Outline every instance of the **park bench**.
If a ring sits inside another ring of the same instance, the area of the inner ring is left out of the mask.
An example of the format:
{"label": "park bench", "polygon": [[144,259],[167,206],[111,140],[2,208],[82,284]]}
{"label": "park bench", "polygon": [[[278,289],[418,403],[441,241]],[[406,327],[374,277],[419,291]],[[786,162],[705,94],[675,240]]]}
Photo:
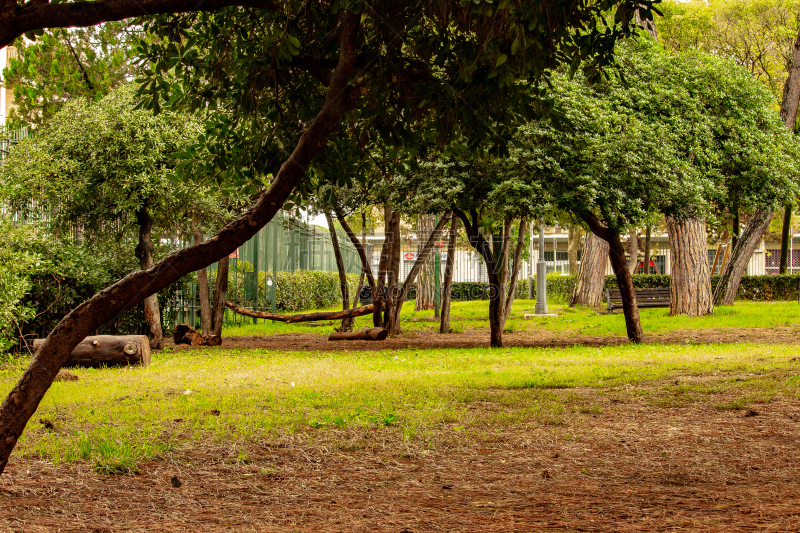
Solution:
{"label": "park bench", "polygon": [[[642,289],[635,289],[636,300],[639,308],[653,308],[670,307],[670,288],[644,288]],[[616,308],[622,308],[622,300],[620,291],[617,289],[606,289],[607,309],[612,314]]]}

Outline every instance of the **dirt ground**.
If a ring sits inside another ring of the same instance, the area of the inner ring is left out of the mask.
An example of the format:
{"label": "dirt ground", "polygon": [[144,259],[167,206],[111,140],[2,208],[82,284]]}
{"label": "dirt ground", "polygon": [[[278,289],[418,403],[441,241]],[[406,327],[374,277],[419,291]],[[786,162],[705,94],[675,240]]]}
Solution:
{"label": "dirt ground", "polygon": [[[474,433],[439,427],[428,442],[404,441],[401,428],[324,429],[288,435],[276,441],[247,444],[252,463],[235,462],[240,450],[211,449],[199,442],[178,451],[173,459],[144,464],[140,475],[103,476],[93,473],[88,464],[53,466],[14,457],[0,480],[0,530],[32,532],[203,531],[322,532],[332,531],[413,533],[443,531],[497,532],[564,531],[800,531],[800,403],[781,400],[759,405],[748,411],[718,411],[712,402],[679,407],[655,407],[632,395],[575,390],[601,407],[600,413],[574,413],[563,426],[517,427],[512,431]],[[501,409],[501,405],[482,401],[475,409]]]}
{"label": "dirt ground", "polygon": [[[487,330],[467,330],[463,332],[441,335],[426,331],[410,331],[397,337],[378,342],[364,341],[328,341],[325,335],[306,333],[295,333],[260,336],[226,337],[223,341],[223,348],[264,348],[278,350],[298,350],[331,351],[344,349],[357,351],[414,348],[422,349],[489,347],[489,335]],[[769,328],[717,328],[677,330],[662,334],[646,334],[646,343],[731,343],[740,342],[793,344],[800,342],[797,327],[773,327]],[[503,337],[505,346],[545,347],[550,346],[610,346],[628,343],[627,337],[579,335],[556,331],[536,330],[528,332],[505,333]],[[177,349],[197,349],[196,347],[178,346]]]}

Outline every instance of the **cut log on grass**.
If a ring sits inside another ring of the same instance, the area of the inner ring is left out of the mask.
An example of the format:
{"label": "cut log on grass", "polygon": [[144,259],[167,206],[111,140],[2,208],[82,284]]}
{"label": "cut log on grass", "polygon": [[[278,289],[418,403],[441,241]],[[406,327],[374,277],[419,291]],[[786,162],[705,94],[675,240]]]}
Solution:
{"label": "cut log on grass", "polygon": [[293,315],[268,313],[264,312],[250,310],[232,303],[226,300],[225,305],[235,313],[250,317],[289,323],[307,322],[323,320],[334,320],[357,317],[372,314],[374,308],[373,304],[352,309],[327,312],[319,312]]}
{"label": "cut log on grass", "polygon": [[188,344],[194,346],[220,346],[222,342],[222,338],[220,336],[212,334],[208,335],[204,335],[192,328],[186,324],[177,325],[173,333],[173,339],[176,344]]}
{"label": "cut log on grass", "polygon": [[344,340],[356,340],[379,341],[385,340],[388,335],[388,330],[381,328],[372,327],[374,328],[363,328],[356,331],[348,332],[332,332],[328,339],[329,341]]}
{"label": "cut log on grass", "polygon": [[[146,335],[133,335],[119,336],[101,335],[87,337],[72,350],[70,359],[65,366],[84,366],[91,367],[114,366],[124,366],[137,364],[150,365],[150,344]],[[34,339],[33,344],[34,350],[38,349],[44,339]]]}

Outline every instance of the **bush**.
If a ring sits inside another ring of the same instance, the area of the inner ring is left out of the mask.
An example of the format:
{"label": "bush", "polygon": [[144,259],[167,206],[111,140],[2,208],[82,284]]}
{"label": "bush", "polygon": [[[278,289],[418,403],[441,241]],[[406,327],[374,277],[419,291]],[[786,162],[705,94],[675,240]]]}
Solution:
{"label": "bush", "polygon": [[[737,297],[741,300],[764,301],[793,300],[798,299],[798,290],[800,286],[800,275],[782,276],[765,275],[761,276],[743,276]],[[548,275],[547,281],[548,299],[564,302],[568,301],[576,284],[577,276]],[[637,288],[657,288],[670,286],[670,275],[658,274],[649,275],[643,274],[632,275],[633,285]],[[616,277],[612,275],[606,277],[603,290],[617,288]],[[720,277],[715,275],[711,277],[712,289],[716,287]]]}

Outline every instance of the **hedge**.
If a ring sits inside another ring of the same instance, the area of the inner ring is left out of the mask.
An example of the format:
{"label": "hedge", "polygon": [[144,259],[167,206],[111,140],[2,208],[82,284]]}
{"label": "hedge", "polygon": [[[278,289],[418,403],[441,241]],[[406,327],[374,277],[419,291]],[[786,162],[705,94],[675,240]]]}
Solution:
{"label": "hedge", "polygon": [[[759,276],[743,276],[737,297],[738,300],[765,301],[797,300],[800,286],[800,275],[783,276],[771,275],[763,275]],[[576,283],[577,276],[573,275],[566,276],[555,274],[547,276],[547,282],[548,300],[567,302],[571,295]],[[633,283],[636,288],[654,288],[670,286],[670,275],[654,275],[638,274],[632,276]],[[617,289],[616,277],[612,275],[605,278],[604,289]],[[712,288],[715,288],[721,276],[713,275],[711,279]]]}

